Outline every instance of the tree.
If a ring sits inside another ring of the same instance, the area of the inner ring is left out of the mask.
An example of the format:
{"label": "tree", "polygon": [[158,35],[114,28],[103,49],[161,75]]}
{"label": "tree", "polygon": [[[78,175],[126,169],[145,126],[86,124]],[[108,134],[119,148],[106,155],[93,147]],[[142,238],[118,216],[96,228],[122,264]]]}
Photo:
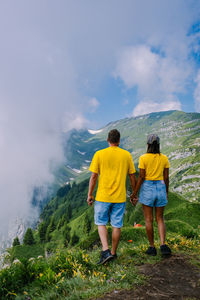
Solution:
{"label": "tree", "polygon": [[67,184],[65,185],[58,190],[57,192],[57,196],[60,197],[64,197],[66,194],[67,196],[67,194],[71,188],[71,185],[69,184]]}
{"label": "tree", "polygon": [[74,232],[71,239],[71,244],[72,246],[78,243],[79,242],[79,238],[75,232]]}
{"label": "tree", "polygon": [[13,243],[12,245],[13,247],[21,244],[20,243],[18,236],[13,240]]}
{"label": "tree", "polygon": [[89,218],[88,213],[85,214],[85,215],[83,228],[85,233],[88,235],[91,229],[91,222]]}
{"label": "tree", "polygon": [[33,245],[35,242],[32,230],[31,228],[28,228],[24,236],[23,243],[26,245]]}
{"label": "tree", "polygon": [[70,202],[67,208],[67,213],[66,214],[69,221],[72,217],[72,208]]}
{"label": "tree", "polygon": [[51,239],[51,234],[56,228],[55,221],[54,223],[54,218],[51,218],[51,220],[47,228],[46,233],[45,239],[48,243]]}
{"label": "tree", "polygon": [[39,227],[39,234],[40,242],[43,243],[45,242],[46,238],[46,234],[47,228],[44,222],[42,222]]}
{"label": "tree", "polygon": [[71,238],[70,234],[71,228],[67,225],[69,224],[65,223],[64,226],[62,233],[64,238],[64,246],[67,247],[70,241],[70,236]]}

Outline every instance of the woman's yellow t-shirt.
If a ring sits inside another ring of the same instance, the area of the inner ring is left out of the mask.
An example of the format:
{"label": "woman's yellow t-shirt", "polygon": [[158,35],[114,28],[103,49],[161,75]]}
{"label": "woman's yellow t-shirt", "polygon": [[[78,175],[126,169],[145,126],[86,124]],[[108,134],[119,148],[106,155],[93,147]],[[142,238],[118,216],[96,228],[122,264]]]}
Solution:
{"label": "woman's yellow t-shirt", "polygon": [[136,172],[135,168],[131,154],[127,151],[118,147],[112,146],[105,149],[100,150],[96,152],[92,160],[89,171],[99,174],[99,178],[98,187],[95,200],[98,201],[114,203],[121,203],[126,201],[126,181],[127,173],[132,174]]}
{"label": "woman's yellow t-shirt", "polygon": [[167,156],[160,153],[160,154],[147,153],[140,156],[139,161],[139,166],[137,166],[141,169],[145,169],[145,180],[163,180],[164,178],[163,176],[164,168],[169,168],[169,162]]}

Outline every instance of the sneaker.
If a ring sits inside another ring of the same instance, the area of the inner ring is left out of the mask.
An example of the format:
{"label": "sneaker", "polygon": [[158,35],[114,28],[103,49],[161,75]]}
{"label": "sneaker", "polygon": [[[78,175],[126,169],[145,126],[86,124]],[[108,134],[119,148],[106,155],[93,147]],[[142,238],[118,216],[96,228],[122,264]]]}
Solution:
{"label": "sneaker", "polygon": [[98,265],[103,264],[110,260],[114,258],[109,249],[108,250],[102,251],[101,252],[100,259],[98,263],[97,263]]}
{"label": "sneaker", "polygon": [[161,245],[160,248],[162,256],[170,256],[171,254],[171,250],[168,246],[164,244],[165,245]]}
{"label": "sneaker", "polygon": [[154,247],[149,247],[146,252],[146,254],[153,256],[156,256],[157,254],[156,248]]}
{"label": "sneaker", "polygon": [[113,254],[112,257],[113,255],[113,259],[117,259],[117,254]]}

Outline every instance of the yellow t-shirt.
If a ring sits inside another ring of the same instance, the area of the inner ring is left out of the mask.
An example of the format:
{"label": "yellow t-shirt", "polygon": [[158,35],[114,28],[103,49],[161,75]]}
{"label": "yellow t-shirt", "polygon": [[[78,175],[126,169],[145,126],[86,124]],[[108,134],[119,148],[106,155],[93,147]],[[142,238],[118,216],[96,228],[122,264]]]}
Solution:
{"label": "yellow t-shirt", "polygon": [[99,178],[98,187],[95,200],[98,201],[114,203],[121,203],[126,201],[126,179],[127,173],[132,174],[136,172],[134,164],[132,158],[131,154],[125,150],[115,146],[112,146],[105,149],[96,152],[93,158],[89,169],[91,172],[99,174]]}
{"label": "yellow t-shirt", "polygon": [[164,168],[169,168],[169,162],[167,156],[160,153],[160,154],[147,153],[140,156],[139,161],[139,166],[137,166],[141,169],[145,169],[145,180],[162,180],[164,179],[163,174]]}

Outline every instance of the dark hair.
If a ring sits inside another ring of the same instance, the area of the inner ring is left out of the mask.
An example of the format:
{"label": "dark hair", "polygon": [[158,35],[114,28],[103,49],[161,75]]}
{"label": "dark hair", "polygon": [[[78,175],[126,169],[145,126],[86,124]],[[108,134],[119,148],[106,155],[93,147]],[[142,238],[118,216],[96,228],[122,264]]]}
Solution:
{"label": "dark hair", "polygon": [[147,144],[147,153],[151,153],[156,154],[156,153],[160,154],[160,144],[159,144],[155,141],[151,144]]}
{"label": "dark hair", "polygon": [[120,140],[120,132],[116,129],[112,129],[108,134],[108,139],[111,144],[118,144]]}

